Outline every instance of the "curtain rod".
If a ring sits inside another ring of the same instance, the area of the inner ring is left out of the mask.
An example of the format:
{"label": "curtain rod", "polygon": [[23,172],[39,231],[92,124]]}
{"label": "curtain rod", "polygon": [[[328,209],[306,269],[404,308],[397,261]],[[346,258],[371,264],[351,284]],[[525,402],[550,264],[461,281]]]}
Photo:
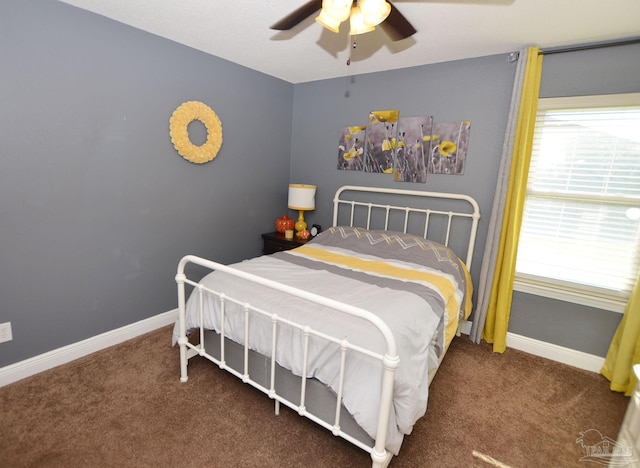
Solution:
{"label": "curtain rod", "polygon": [[603,42],[589,43],[572,46],[564,46],[546,49],[541,49],[539,52],[540,55],[550,55],[560,53],[579,51],[618,46],[635,44],[640,43],[640,37],[634,37],[630,38]]}

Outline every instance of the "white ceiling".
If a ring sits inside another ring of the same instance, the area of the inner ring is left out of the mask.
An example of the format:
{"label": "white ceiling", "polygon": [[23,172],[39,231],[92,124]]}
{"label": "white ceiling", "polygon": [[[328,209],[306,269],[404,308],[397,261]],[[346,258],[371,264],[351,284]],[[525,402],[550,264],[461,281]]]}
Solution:
{"label": "white ceiling", "polygon": [[[392,43],[381,29],[357,37],[357,49],[349,47],[348,28],[345,22],[339,34],[328,31],[314,21],[315,14],[289,32],[271,31],[270,26],[306,2],[300,0],[60,0],[160,36],[293,83],[303,82],[509,52],[533,45],[545,48],[603,41],[640,36],[640,0],[395,0],[393,5],[411,22],[418,32],[408,39]],[[345,64],[351,52],[351,66]]]}

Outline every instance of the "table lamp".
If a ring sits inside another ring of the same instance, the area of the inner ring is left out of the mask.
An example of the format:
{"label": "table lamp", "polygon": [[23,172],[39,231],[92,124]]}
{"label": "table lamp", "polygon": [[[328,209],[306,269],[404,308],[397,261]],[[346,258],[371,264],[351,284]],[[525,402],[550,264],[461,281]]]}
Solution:
{"label": "table lamp", "polygon": [[299,210],[299,215],[298,220],[295,224],[296,233],[298,234],[306,229],[307,225],[304,219],[304,211],[313,210],[315,209],[315,200],[316,186],[314,185],[298,184],[289,184],[288,201],[288,209]]}

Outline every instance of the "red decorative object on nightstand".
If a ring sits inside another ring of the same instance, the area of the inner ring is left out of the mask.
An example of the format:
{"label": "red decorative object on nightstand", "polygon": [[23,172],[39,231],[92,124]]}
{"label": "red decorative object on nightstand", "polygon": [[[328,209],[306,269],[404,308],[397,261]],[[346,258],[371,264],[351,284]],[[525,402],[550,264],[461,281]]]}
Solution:
{"label": "red decorative object on nightstand", "polygon": [[279,233],[283,233],[287,230],[293,230],[294,228],[295,223],[293,219],[289,218],[285,215],[284,214],[283,217],[277,219],[275,223],[276,231]]}

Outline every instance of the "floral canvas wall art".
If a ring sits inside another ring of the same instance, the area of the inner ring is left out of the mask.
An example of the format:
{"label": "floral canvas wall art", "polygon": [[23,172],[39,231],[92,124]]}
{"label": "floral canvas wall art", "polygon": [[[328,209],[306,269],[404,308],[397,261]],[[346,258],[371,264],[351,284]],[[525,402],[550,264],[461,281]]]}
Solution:
{"label": "floral canvas wall art", "polygon": [[429,158],[431,137],[433,122],[433,116],[426,116],[422,117],[415,117],[401,118],[399,122],[398,129],[396,149],[395,180],[399,182],[410,182],[425,183],[427,176],[427,166]]}
{"label": "floral canvas wall art", "polygon": [[365,161],[364,168],[365,172],[378,173],[393,173],[399,114],[399,110],[370,111],[366,132]]}
{"label": "floral canvas wall art", "polygon": [[470,125],[469,121],[442,123],[440,122],[434,123],[431,141],[431,147],[428,165],[428,172],[435,174],[449,174],[460,175],[464,173],[469,139]]}
{"label": "floral canvas wall art", "polygon": [[434,116],[406,117],[400,119],[400,110],[370,111],[367,124],[344,127],[340,132],[337,170],[363,171],[370,173],[394,174],[394,181],[401,182],[426,183],[428,174],[460,175],[464,174],[469,140],[471,121],[447,122],[434,122]]}
{"label": "floral canvas wall art", "polygon": [[338,162],[336,167],[340,170],[348,170],[361,171],[364,166],[364,153],[366,126],[352,126],[346,127],[341,130],[339,141]]}

